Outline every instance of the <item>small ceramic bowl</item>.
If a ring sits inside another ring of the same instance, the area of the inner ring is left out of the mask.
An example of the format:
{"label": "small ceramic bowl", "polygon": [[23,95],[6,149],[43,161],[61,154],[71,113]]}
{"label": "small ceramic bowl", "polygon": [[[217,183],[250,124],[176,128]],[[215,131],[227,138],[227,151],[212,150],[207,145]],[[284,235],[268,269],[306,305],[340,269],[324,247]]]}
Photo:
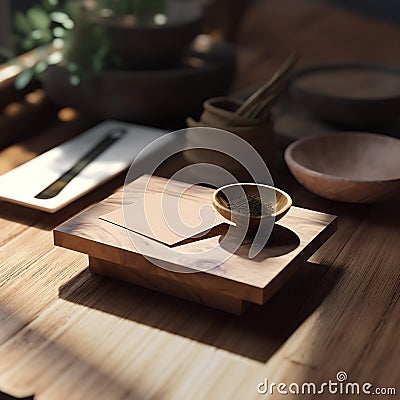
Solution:
{"label": "small ceramic bowl", "polygon": [[370,203],[382,200],[400,190],[400,140],[389,136],[366,133],[356,133],[345,132],[301,139],[288,146],[285,152],[285,160],[290,170],[295,177],[305,188],[322,197],[338,201],[354,203]]}
{"label": "small ceramic bowl", "polygon": [[262,184],[248,183],[238,183],[224,186],[215,191],[212,196],[212,203],[214,207],[222,216],[240,226],[247,225],[247,234],[251,235],[257,232],[258,227],[263,219],[271,219],[271,224],[282,218],[288,211],[292,204],[291,197],[283,191],[272,186]]}

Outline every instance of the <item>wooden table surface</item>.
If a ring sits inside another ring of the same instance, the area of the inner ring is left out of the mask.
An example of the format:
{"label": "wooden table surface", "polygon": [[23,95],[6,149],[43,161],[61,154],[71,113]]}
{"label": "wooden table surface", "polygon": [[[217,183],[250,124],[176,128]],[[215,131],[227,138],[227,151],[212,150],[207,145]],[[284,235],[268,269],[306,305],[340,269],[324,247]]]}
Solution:
{"label": "wooden table surface", "polygon": [[[318,198],[299,186],[282,166],[275,183],[292,194],[295,205],[339,215],[338,230],[294,277],[264,306],[253,305],[241,318],[134,286],[91,275],[88,271],[88,259],[82,254],[53,246],[52,229],[86,207],[104,198],[121,184],[123,177],[118,178],[54,215],[50,215],[1,202],[0,209],[0,390],[16,396],[34,395],[39,399],[250,399],[268,398],[257,393],[257,385],[262,381],[292,383],[335,381],[338,371],[347,372],[349,382],[370,382],[376,387],[395,387],[400,382],[400,216],[397,198],[372,206],[345,205]],[[236,90],[264,79],[294,47],[302,54],[302,65],[325,61],[366,60],[400,64],[400,27],[336,8],[321,1],[297,0],[276,0],[257,2],[245,18],[239,37]],[[28,137],[0,152],[0,174],[7,171],[95,123],[81,115],[69,121],[57,120],[54,108],[45,102],[29,106],[37,109],[33,116],[22,118],[17,106],[2,129],[1,135],[14,129]],[[335,395],[334,399],[365,398],[372,396]],[[272,398],[312,398],[308,396],[276,396]],[[400,385],[396,396],[374,396],[378,398],[399,398]],[[60,117],[67,120],[71,115],[65,110]],[[329,399],[328,394],[314,398]]]}

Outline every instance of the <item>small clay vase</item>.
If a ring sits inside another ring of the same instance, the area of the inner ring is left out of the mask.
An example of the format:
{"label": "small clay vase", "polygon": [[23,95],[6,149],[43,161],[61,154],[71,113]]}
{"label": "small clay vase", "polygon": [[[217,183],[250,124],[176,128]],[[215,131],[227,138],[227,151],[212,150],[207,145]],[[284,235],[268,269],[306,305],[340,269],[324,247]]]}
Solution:
{"label": "small clay vase", "polygon": [[[203,127],[211,127],[221,129],[235,134],[249,143],[260,155],[270,170],[274,170],[275,149],[273,123],[271,118],[263,119],[255,119],[238,116],[234,113],[241,103],[233,99],[221,97],[206,100],[203,104],[204,109],[199,122],[190,117],[186,120],[188,128]],[[216,159],[219,166],[231,172],[237,177],[241,178],[242,173],[239,173],[239,163],[235,163],[230,157],[220,154],[216,158],[216,152],[207,150],[193,150],[185,151],[184,155],[187,160],[194,163],[216,163]],[[204,145],[204,140],[201,136],[201,131],[192,131],[188,130],[186,137],[187,143],[192,147]],[[229,150],[229,143],[227,143],[227,150]]]}
{"label": "small clay vase", "polygon": [[266,120],[252,118],[248,118],[236,115],[235,113],[242,103],[238,100],[226,97],[216,97],[206,100],[203,104],[203,108],[204,110],[201,116],[200,121],[210,126],[223,126],[248,127],[262,124]]}

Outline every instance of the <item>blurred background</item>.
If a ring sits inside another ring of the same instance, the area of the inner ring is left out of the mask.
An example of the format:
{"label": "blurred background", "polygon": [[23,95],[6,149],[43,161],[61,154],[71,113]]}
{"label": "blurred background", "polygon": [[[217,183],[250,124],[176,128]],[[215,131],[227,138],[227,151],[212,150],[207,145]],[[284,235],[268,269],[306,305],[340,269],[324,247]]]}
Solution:
{"label": "blurred background", "polygon": [[[365,14],[390,21],[396,22],[400,22],[400,4],[398,0],[316,0],[316,2],[328,2],[347,8],[358,11]],[[40,0],[0,0],[0,45],[7,46],[8,48],[12,48],[11,22],[11,14],[18,10],[25,11],[30,7],[40,2]],[[243,3],[263,2],[265,0],[244,0]],[[238,3],[241,1],[231,1],[231,3]]]}
{"label": "blurred background", "polygon": [[[4,108],[0,118],[0,128],[3,132],[0,147],[16,141],[26,133],[18,110],[33,105],[24,96],[37,89],[44,100],[34,106],[50,109],[44,113],[30,112],[32,119],[48,124],[55,111],[70,106],[91,124],[109,118],[146,124],[168,129],[177,129],[186,125],[188,116],[199,119],[205,99],[227,95],[243,100],[268,80],[292,52],[299,54],[294,71],[325,65],[368,63],[377,64],[385,76],[379,78],[379,85],[395,87],[389,81],[399,74],[387,71],[399,64],[398,44],[399,40],[400,5],[398,0],[121,0],[80,0],[68,2],[85,8],[80,14],[66,7],[67,0],[0,0],[0,61],[11,59],[11,66],[0,68],[0,104]],[[371,121],[371,113],[363,112],[357,123],[341,116],[311,115],[314,105],[304,107],[304,102],[282,95],[272,109],[275,134],[291,141],[309,134],[354,128],[395,135],[399,126],[393,124],[394,117],[381,112],[379,124]],[[345,107],[346,115],[355,114],[353,106]],[[26,54],[13,61],[11,55],[30,52]],[[384,111],[390,108],[381,102]]]}

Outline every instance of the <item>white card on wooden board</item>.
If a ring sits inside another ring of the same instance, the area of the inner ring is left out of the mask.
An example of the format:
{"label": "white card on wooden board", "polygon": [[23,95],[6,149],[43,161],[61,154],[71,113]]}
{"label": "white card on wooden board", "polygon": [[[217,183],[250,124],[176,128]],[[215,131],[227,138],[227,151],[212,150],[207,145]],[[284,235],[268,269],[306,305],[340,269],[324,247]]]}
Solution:
{"label": "white card on wooden board", "polygon": [[[6,201],[51,213],[55,212],[126,170],[140,151],[150,143],[164,135],[166,131],[154,128],[117,121],[108,120],[101,123],[81,134],[50,150],[1,176],[0,177],[0,200]],[[72,167],[78,160],[105,137],[111,129],[120,127],[127,129],[127,133],[114,143],[96,158],[85,168],[57,195],[50,199],[39,199],[34,197]]]}
{"label": "white card on wooden board", "polygon": [[104,220],[135,232],[168,245],[170,246],[175,245],[187,239],[198,236],[227,221],[209,204],[203,203],[195,199],[181,198],[165,193],[151,192],[151,191],[137,197],[132,203],[100,217]]}

